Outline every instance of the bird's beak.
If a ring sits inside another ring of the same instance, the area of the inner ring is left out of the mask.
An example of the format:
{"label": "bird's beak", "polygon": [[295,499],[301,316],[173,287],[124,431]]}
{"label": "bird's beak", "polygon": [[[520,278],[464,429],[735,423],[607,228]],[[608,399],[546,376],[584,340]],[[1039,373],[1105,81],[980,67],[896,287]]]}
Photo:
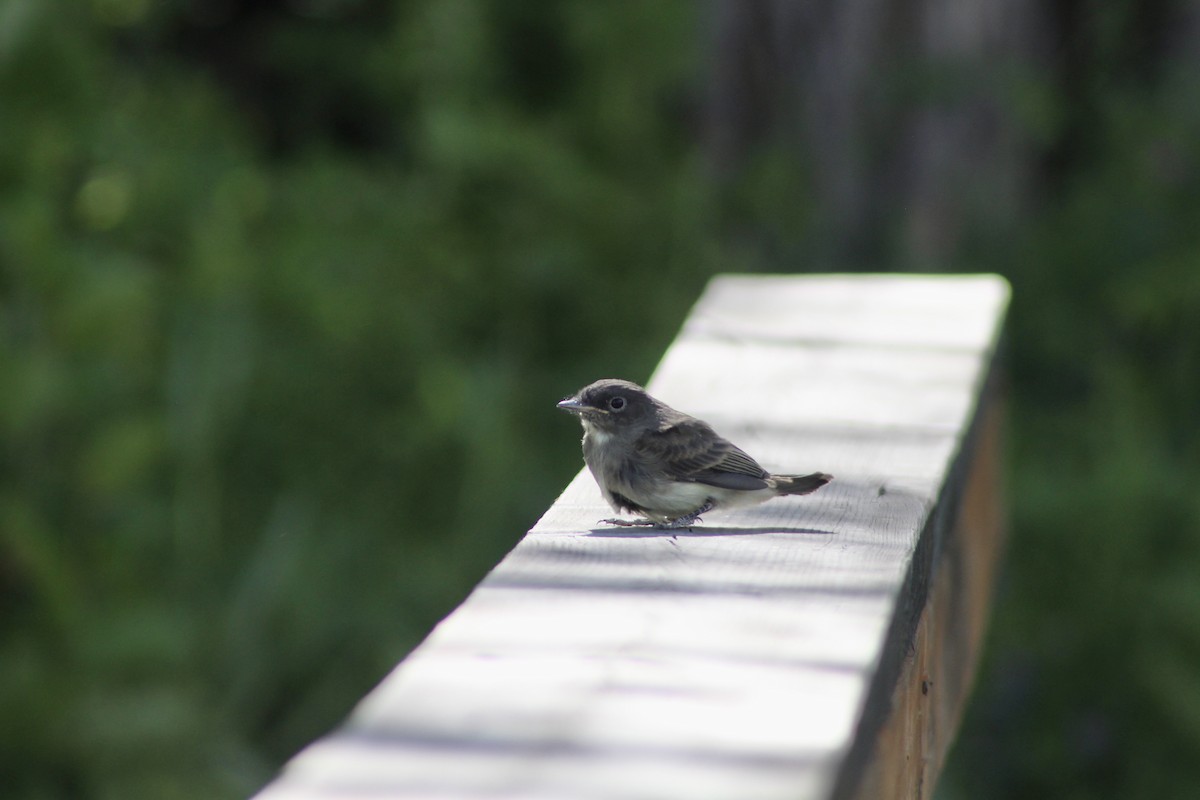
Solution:
{"label": "bird's beak", "polygon": [[573,412],[580,412],[588,407],[575,397],[569,397],[557,403],[557,407],[566,411]]}

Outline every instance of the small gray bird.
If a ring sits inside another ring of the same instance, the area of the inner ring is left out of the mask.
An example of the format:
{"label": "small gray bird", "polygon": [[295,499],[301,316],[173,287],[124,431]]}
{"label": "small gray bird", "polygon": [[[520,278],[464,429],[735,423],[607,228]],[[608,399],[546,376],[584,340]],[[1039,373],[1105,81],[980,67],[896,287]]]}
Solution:
{"label": "small gray bird", "polygon": [[637,520],[606,519],[602,522],[623,526],[648,525],[665,528],[689,527],[710,510],[755,505],[777,496],[809,494],[831,481],[833,476],[818,472],[803,476],[770,474],[742,450],[716,433],[707,423],[672,408],[650,396],[642,387],[624,380],[602,378],[556,404],[560,408],[578,415],[584,430],[582,445],[585,461],[607,502],[617,511],[643,515]]}

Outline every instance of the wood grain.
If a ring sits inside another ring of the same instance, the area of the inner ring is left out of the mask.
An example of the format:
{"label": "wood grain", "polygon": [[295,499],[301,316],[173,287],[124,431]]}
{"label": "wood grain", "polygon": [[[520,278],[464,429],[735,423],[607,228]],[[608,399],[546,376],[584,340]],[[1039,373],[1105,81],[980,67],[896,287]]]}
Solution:
{"label": "wood grain", "polygon": [[649,390],[671,405],[706,419],[773,472],[831,471],[836,481],[812,496],[777,499],[752,509],[710,514],[691,533],[616,529],[596,523],[610,514],[590,476],[581,472],[519,544],[448,618],[362,702],[342,729],[304,750],[260,796],[264,800],[314,798],[822,798],[857,790],[891,718],[892,694],[902,677],[949,526],[937,522],[960,503],[1008,293],[1002,280],[989,276],[724,276],[714,279],[655,373]]}

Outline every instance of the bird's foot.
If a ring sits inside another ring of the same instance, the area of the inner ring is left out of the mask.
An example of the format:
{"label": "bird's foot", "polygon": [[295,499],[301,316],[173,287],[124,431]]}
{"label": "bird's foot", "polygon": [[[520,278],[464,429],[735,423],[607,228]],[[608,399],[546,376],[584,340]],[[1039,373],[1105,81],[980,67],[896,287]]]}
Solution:
{"label": "bird's foot", "polygon": [[713,502],[706,502],[705,504],[692,513],[657,524],[659,528],[670,529],[690,528],[696,523],[702,521],[701,515],[713,509]]}
{"label": "bird's foot", "polygon": [[617,518],[607,518],[599,521],[599,524],[607,524],[622,527],[639,527],[654,526],[658,524],[654,521],[649,519],[642,519],[628,520]]}
{"label": "bird's foot", "polygon": [[691,513],[673,519],[661,520],[655,520],[644,518],[629,520],[617,518],[608,518],[600,520],[600,524],[607,524],[622,527],[654,527],[660,529],[673,530],[688,528],[701,521],[701,515],[713,509],[714,505],[711,501],[706,503]]}

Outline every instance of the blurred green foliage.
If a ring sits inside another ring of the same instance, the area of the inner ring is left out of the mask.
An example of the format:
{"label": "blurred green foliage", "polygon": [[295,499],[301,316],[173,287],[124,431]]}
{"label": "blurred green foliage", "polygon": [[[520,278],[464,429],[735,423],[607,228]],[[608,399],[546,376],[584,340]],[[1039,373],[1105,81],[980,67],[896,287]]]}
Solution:
{"label": "blurred green foliage", "polygon": [[[1138,3],[1119,3],[1087,13],[1066,44],[1082,62],[1077,81],[1042,86],[1056,111],[1040,208],[1017,237],[978,255],[980,263],[1003,272],[1014,282],[1008,362],[1012,385],[1009,497],[1011,532],[1005,581],[997,604],[987,661],[941,797],[985,798],[1195,797],[1200,785],[1200,445],[1200,228],[1200,87],[1190,46],[1173,52],[1137,26]],[[1182,4],[1159,3],[1154,11],[1167,20]]]}
{"label": "blurred green foliage", "polygon": [[[819,203],[783,153],[766,153],[720,196],[705,176],[697,144],[701,26],[694,3],[315,0],[204,3],[199,0],[6,0],[0,11],[0,465],[0,786],[13,798],[235,798],[251,793],[296,749],[331,727],[500,558],[578,467],[577,430],[548,404],[600,374],[645,379],[709,274],[719,269],[797,269],[814,241],[805,223]],[[1035,215],[1016,231],[982,231],[939,269],[998,271],[1015,284],[1010,337],[1013,541],[987,669],[942,790],[947,797],[1187,797],[1200,781],[1200,434],[1194,420],[1200,404],[1200,95],[1187,67],[1126,70],[1149,57],[1129,44],[1126,1],[1094,15],[1096,30],[1069,84],[1034,75],[1015,83],[1010,100],[1048,164]],[[899,251],[878,253],[875,270],[909,264]]]}
{"label": "blurred green foliage", "polygon": [[601,373],[646,377],[714,263],[698,227],[706,201],[685,140],[694,30],[687,5],[510,4],[501,2],[355,2],[237,3],[8,0],[0,9],[0,386],[4,450],[0,510],[0,783],[11,798],[213,798],[246,796],[296,750],[329,728],[480,579],[555,496],[579,462],[576,425],[554,411],[552,402]]}
{"label": "blurred green foliage", "polygon": [[1109,82],[1094,104],[1069,105],[1089,153],[1073,163],[1035,221],[1015,240],[979,258],[1010,275],[1015,289],[1010,321],[1009,369],[1012,382],[1009,500],[1011,529],[1006,580],[996,608],[989,658],[954,758],[945,797],[982,798],[1194,797],[1200,787],[1200,436],[1200,231],[1195,219],[1200,203],[1200,88],[1191,66],[1164,64],[1158,84]]}

